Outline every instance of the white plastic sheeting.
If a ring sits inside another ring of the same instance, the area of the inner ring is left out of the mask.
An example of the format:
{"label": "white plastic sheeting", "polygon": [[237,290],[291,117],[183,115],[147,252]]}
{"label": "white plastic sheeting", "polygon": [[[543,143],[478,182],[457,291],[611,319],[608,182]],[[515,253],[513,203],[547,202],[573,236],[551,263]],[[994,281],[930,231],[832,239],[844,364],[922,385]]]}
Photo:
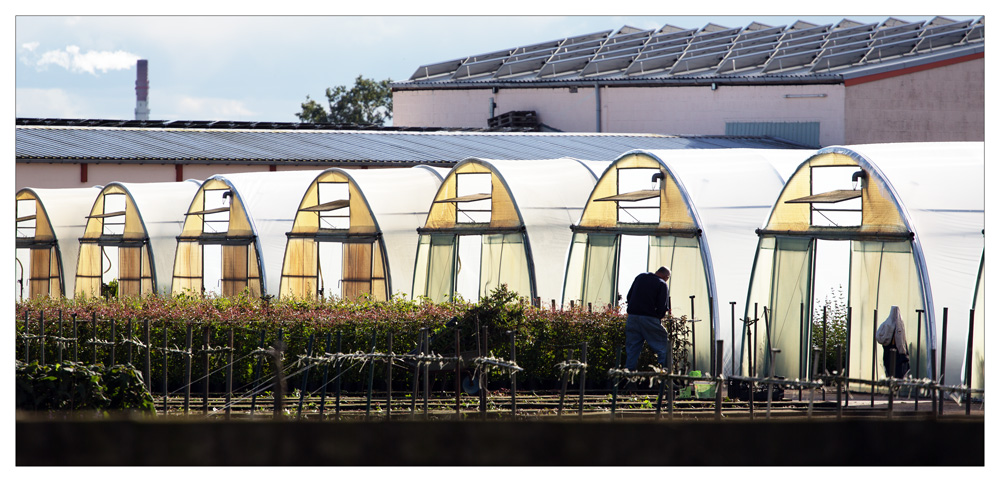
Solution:
{"label": "white plastic sheeting", "polygon": [[178,236],[181,232],[188,204],[201,185],[201,181],[189,179],[183,182],[139,183],[125,183],[113,182],[108,184],[105,189],[114,185],[121,186],[132,199],[149,240],[150,252],[152,256],[153,280],[155,291],[161,294],[167,294],[171,292],[172,275]]}
{"label": "white plastic sheeting", "polygon": [[377,232],[381,233],[384,241],[389,271],[390,295],[400,293],[408,297],[411,288],[418,237],[417,228],[422,226],[427,216],[427,211],[448,169],[423,166],[400,169],[356,170],[333,169],[344,173],[358,186],[373,215]]}
{"label": "white plastic sheeting", "polygon": [[949,307],[947,356],[944,376],[945,384],[960,384],[968,333],[968,308],[975,288],[984,249],[985,197],[985,157],[984,144],[980,142],[948,142],[944,143],[905,143],[849,146],[825,148],[819,152],[841,149],[861,155],[861,167],[870,167],[881,175],[895,193],[901,211],[915,236],[918,270],[925,269],[927,284],[924,288],[929,325],[936,335],[935,346],[940,354],[942,308]]}
{"label": "white plastic sheeting", "polygon": [[[674,269],[670,282],[684,281],[685,286],[706,285],[713,302],[711,322],[717,338],[724,340],[723,368],[729,371],[732,352],[729,302],[735,301],[741,314],[746,297],[746,287],[752,267],[757,238],[754,230],[764,222],[776,197],[787,178],[798,164],[814,152],[810,150],[719,149],[707,150],[636,150],[623,154],[619,160],[638,154],[655,158],[679,185],[686,205],[667,208],[687,210],[701,231],[700,246],[703,271],[685,273]],[[704,358],[700,366],[708,366],[710,328],[699,326],[699,359]],[[687,299],[672,293],[674,314],[690,312]],[[641,253],[628,253],[622,248],[621,258],[647,255],[644,249]],[[617,287],[624,297],[628,285]],[[636,273],[624,273],[622,279],[630,279]],[[707,313],[696,313],[696,318],[707,318]],[[702,283],[690,279],[708,277]]]}
{"label": "white plastic sheeting", "polygon": [[[746,288],[752,269],[757,240],[755,229],[765,222],[775,198],[794,169],[789,170],[789,165],[796,165],[811,155],[809,150],[726,149],[722,150],[673,150],[648,152],[665,163],[686,191],[689,209],[702,231],[702,250],[709,276],[709,289],[714,302],[712,322],[716,329],[716,339],[724,340],[723,368],[727,369],[731,366],[732,346],[730,323],[722,323],[721,319],[732,322],[730,302],[737,302],[736,311],[738,317],[746,298]],[[672,273],[672,279],[685,273]],[[737,319],[737,334],[741,323]]]}
{"label": "white plastic sheeting", "polygon": [[232,188],[233,196],[240,199],[246,211],[253,232],[256,239],[255,243],[258,257],[261,261],[262,293],[277,296],[280,285],[281,271],[287,239],[286,233],[290,231],[301,199],[301,195],[322,171],[317,170],[250,173],[218,174],[205,180],[205,182],[216,179],[224,182]]}
{"label": "white plastic sheeting", "polygon": [[608,166],[610,162],[596,161],[587,161],[565,158],[551,160],[529,161],[483,160],[492,166],[501,176],[511,193],[513,201],[523,222],[527,235],[537,295],[545,303],[551,300],[560,300],[567,254],[572,237],[571,225],[579,220],[588,197],[596,182],[598,174],[595,169]]}
{"label": "white plastic sheeting", "polygon": [[68,298],[73,298],[75,291],[75,284],[77,260],[79,249],[79,238],[83,235],[87,221],[86,217],[91,210],[94,200],[101,191],[103,186],[95,186],[86,188],[44,189],[25,188],[33,193],[46,213],[52,228],[59,247],[63,293]]}

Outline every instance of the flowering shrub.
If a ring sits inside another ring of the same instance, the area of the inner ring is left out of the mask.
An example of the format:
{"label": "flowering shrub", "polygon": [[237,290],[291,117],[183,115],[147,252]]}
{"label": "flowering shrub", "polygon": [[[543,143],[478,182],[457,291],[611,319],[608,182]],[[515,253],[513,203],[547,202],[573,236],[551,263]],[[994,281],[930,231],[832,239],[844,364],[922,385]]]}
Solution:
{"label": "flowering shrub", "polygon": [[[38,334],[40,318],[45,320],[46,336],[56,333],[58,320],[63,320],[63,336],[69,336],[70,320],[78,319],[78,355],[82,361],[116,364],[134,355],[133,364],[141,367],[139,345],[124,347],[122,340],[144,340],[143,326],[149,325],[151,380],[155,391],[162,389],[165,362],[169,392],[185,384],[184,356],[171,355],[186,346],[190,328],[193,379],[198,380],[206,371],[203,348],[207,334],[209,348],[229,346],[228,331],[233,329],[234,387],[249,386],[269,369],[251,354],[262,346],[269,346],[281,336],[287,365],[308,353],[309,338],[313,338],[313,355],[336,351],[336,339],[340,339],[342,352],[370,352],[373,335],[376,351],[388,351],[388,333],[392,333],[394,353],[406,353],[416,348],[421,328],[429,329],[432,351],[450,357],[455,352],[455,327],[461,329],[463,356],[475,351],[480,341],[476,327],[487,327],[486,354],[510,360],[510,332],[516,334],[516,361],[525,370],[518,375],[519,386],[530,388],[556,388],[561,375],[556,364],[569,359],[581,359],[581,344],[587,342],[587,385],[606,386],[608,369],[615,367],[619,349],[624,343],[624,316],[611,309],[589,312],[585,309],[554,310],[534,307],[503,286],[474,304],[462,301],[436,304],[425,300],[408,300],[398,297],[382,302],[363,297],[356,300],[291,301],[254,298],[245,294],[231,298],[179,295],[171,298],[155,296],[100,299],[33,299],[16,304],[17,330],[22,335],[26,319],[31,333]],[[225,371],[215,369],[227,364],[227,352],[208,350],[211,389],[220,391],[225,383]],[[38,359],[38,342],[17,342],[16,356],[18,360]],[[345,371],[342,382],[359,387],[368,380],[362,370]],[[314,369],[309,372],[309,387],[322,385],[323,370]],[[640,367],[652,364],[656,358],[646,349],[640,358]],[[46,343],[46,358],[54,361],[57,348],[55,343]],[[111,361],[111,349],[100,342],[113,339],[119,343]],[[405,375],[399,377],[401,385],[407,383]]]}

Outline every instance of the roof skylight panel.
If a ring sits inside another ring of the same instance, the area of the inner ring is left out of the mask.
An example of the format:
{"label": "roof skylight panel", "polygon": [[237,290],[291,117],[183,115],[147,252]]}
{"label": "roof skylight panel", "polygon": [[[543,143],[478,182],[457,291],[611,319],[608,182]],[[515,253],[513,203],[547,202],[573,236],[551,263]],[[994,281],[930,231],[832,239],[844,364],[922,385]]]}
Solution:
{"label": "roof skylight panel", "polygon": [[675,54],[679,56],[686,50],[687,46],[686,44],[680,44],[669,46],[664,48],[652,49],[647,48],[640,51],[639,55],[637,56],[637,60]]}
{"label": "roof skylight panel", "polygon": [[857,40],[852,42],[836,43],[825,44],[822,51],[821,56],[827,56],[860,49],[865,49],[870,48],[870,40],[866,38],[861,40]]}
{"label": "roof skylight panel", "polygon": [[563,40],[557,40],[555,41],[550,41],[516,48],[512,51],[511,55],[519,55],[528,54],[541,51],[552,51],[559,47]]}
{"label": "roof skylight panel", "polygon": [[972,27],[964,40],[965,42],[980,41],[984,39],[984,25],[978,24]]}
{"label": "roof skylight panel", "polygon": [[774,55],[765,65],[761,73],[775,72],[803,67],[810,64],[814,61],[821,51],[818,47],[807,51],[791,53],[784,55]]}
{"label": "roof skylight panel", "polygon": [[592,58],[597,51],[596,46],[591,48],[583,49],[567,52],[557,53],[551,56],[549,60],[551,62],[580,58]]}
{"label": "roof skylight panel", "polygon": [[451,78],[454,79],[465,79],[479,75],[495,72],[504,62],[505,58],[498,58],[476,62],[468,62],[462,65],[454,74]]}
{"label": "roof skylight panel", "polygon": [[[741,32],[741,28],[730,28],[715,26],[723,30],[706,30],[704,29],[700,32],[692,39],[691,43],[705,42],[707,41],[719,39],[726,39],[730,41]],[[708,24],[711,26],[715,24]],[[705,28],[709,28],[707,25]]]}
{"label": "roof skylight panel", "polygon": [[845,18],[834,27],[834,30],[844,30],[862,26],[866,26],[860,22]]}
{"label": "roof skylight panel", "polygon": [[661,44],[661,43],[688,42],[693,38],[697,31],[694,29],[687,29],[687,30],[658,34],[652,36],[647,43],[649,46]]}
{"label": "roof skylight panel", "polygon": [[719,67],[716,71],[717,74],[731,73],[748,68],[763,66],[771,56],[772,49],[761,50],[761,51],[746,53],[739,55],[733,55],[732,51],[719,63]]}
{"label": "roof skylight panel", "polygon": [[779,39],[779,36],[775,35],[763,37],[749,40],[737,41],[732,44],[731,49],[737,49],[762,48],[768,48],[773,49],[777,47]]}
{"label": "roof skylight panel", "polygon": [[539,58],[543,58],[547,59],[551,57],[553,50],[547,51],[535,51],[524,53],[517,55],[513,55],[509,57],[505,60],[506,63],[515,62]]}
{"label": "roof skylight panel", "polygon": [[815,41],[811,42],[789,46],[784,45],[780,43],[774,54],[777,57],[806,52],[810,52],[814,51],[818,54],[822,49],[822,43],[819,41]]}
{"label": "roof skylight panel", "polygon": [[682,73],[687,73],[704,69],[716,67],[722,60],[725,56],[725,51],[717,51],[695,56],[683,57],[676,62],[669,72],[672,75]]}
{"label": "roof skylight panel", "polygon": [[866,46],[856,49],[843,52],[833,53],[828,53],[825,51],[818,56],[809,72],[815,72],[821,70],[829,70],[838,67],[855,64],[864,59],[869,50]]}
{"label": "roof skylight panel", "polygon": [[913,38],[891,43],[887,43],[874,46],[866,56],[864,60],[868,62],[880,61],[884,58],[894,57],[912,52],[919,42],[919,38]]}
{"label": "roof skylight panel", "polygon": [[508,49],[504,50],[498,51],[483,54],[475,55],[468,57],[465,61],[466,63],[475,62],[479,62],[494,59],[500,59],[508,57],[512,53],[513,49]]}
{"label": "roof skylight panel", "polygon": [[890,26],[884,26],[876,30],[872,36],[874,38],[879,38],[893,36],[910,32],[918,34],[922,30],[923,24],[922,22],[915,22],[911,23],[907,23]]}
{"label": "roof skylight panel", "polygon": [[578,57],[555,61],[549,61],[542,66],[537,77],[552,77],[581,71],[590,61],[591,56],[578,56]]}
{"label": "roof skylight panel", "polygon": [[635,32],[623,34],[619,34],[608,37],[605,41],[606,45],[610,44],[633,41],[641,39],[643,41],[648,40],[654,31],[650,30],[643,30]]}
{"label": "roof skylight panel", "polygon": [[606,38],[611,34],[612,30],[608,30],[604,31],[567,38],[560,43],[560,47],[567,47],[586,42],[597,40],[601,41]]}
{"label": "roof skylight panel", "polygon": [[934,34],[922,36],[915,48],[916,51],[932,50],[957,44],[963,41],[966,37],[971,29],[969,28],[961,28],[957,30],[950,30],[941,32]]}
{"label": "roof skylight panel", "polygon": [[909,40],[915,40],[914,46],[920,39],[921,31],[917,30],[918,31],[905,31],[896,33],[896,34],[875,38],[869,43],[872,47]]}
{"label": "roof skylight panel", "polygon": [[496,72],[494,78],[510,77],[511,76],[539,71],[547,61],[548,56],[539,56],[522,60],[504,63]]}
{"label": "roof skylight panel", "polygon": [[851,45],[862,43],[869,43],[871,40],[871,32],[858,32],[851,35],[845,35],[827,39],[823,44],[824,49],[838,46]]}
{"label": "roof skylight panel", "polygon": [[801,24],[812,25],[801,21],[795,24],[784,32],[781,38],[782,43],[790,42],[807,37],[810,37],[816,35],[825,35],[833,25],[816,26],[804,28],[796,28],[796,26]]}
{"label": "roof skylight panel", "polygon": [[660,55],[642,58],[637,58],[625,71],[625,76],[643,75],[667,70],[671,68],[681,56],[683,52],[680,50]]}
{"label": "roof skylight panel", "polygon": [[627,48],[610,51],[603,52],[599,52],[593,56],[592,60],[602,60],[612,58],[616,58],[624,56],[635,57],[639,52],[641,47],[630,47],[632,48]]}
{"label": "roof skylight panel", "polygon": [[644,54],[649,54],[648,56],[660,55],[666,52],[670,52],[678,49],[682,50],[687,48],[689,38],[682,38],[654,44],[648,42],[641,51]]}
{"label": "roof skylight panel", "polygon": [[416,71],[411,76],[408,80],[423,80],[448,74],[450,75],[458,69],[465,61],[465,59],[458,59],[454,60],[425,65],[418,67]]}
{"label": "roof skylight panel", "polygon": [[802,46],[813,46],[817,47],[822,45],[827,39],[825,33],[818,33],[789,39],[783,36],[779,43],[779,48]]}
{"label": "roof skylight panel", "polygon": [[836,39],[842,37],[851,37],[866,34],[870,35],[871,32],[879,25],[875,23],[869,23],[871,24],[860,25],[847,28],[838,28],[830,31],[827,35],[828,40]]}
{"label": "roof skylight panel", "polygon": [[927,27],[923,29],[922,35],[924,36],[935,35],[948,32],[957,31],[967,31],[974,20],[968,20],[955,22],[953,21],[946,23],[933,23],[937,21],[948,20],[942,17],[937,17],[929,23]]}
{"label": "roof skylight panel", "polygon": [[556,53],[564,53],[588,50],[594,51],[600,48],[603,45],[604,39],[597,39],[595,40],[590,40],[570,45],[564,45],[555,50]]}
{"label": "roof skylight panel", "polygon": [[624,55],[620,56],[593,60],[583,69],[581,75],[585,76],[604,75],[624,70],[632,64],[634,57],[633,55]]}
{"label": "roof skylight panel", "polygon": [[618,51],[633,48],[637,51],[643,47],[646,39],[632,39],[634,40],[610,44],[607,43],[598,50],[597,54],[608,52]]}
{"label": "roof skylight panel", "polygon": [[730,45],[727,43],[702,46],[689,45],[682,58],[706,55],[706,54],[723,53],[730,51]]}

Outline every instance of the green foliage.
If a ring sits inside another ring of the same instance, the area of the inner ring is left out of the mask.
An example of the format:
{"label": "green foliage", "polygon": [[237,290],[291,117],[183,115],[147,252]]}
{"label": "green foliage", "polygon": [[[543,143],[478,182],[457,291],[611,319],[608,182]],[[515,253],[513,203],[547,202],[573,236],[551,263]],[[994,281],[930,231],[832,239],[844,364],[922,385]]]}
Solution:
{"label": "green foliage", "polygon": [[676,317],[669,316],[665,319],[664,326],[667,330],[671,341],[672,363],[672,373],[686,374],[689,373],[691,367],[690,356],[691,343],[690,339],[691,335],[691,326],[686,316]]}
{"label": "green foliage", "polygon": [[[168,391],[175,391],[186,384],[184,351],[187,345],[187,330],[191,328],[192,380],[202,379],[209,370],[210,391],[225,391],[228,353],[216,351],[209,354],[209,367],[201,351],[207,330],[209,347],[233,346],[233,387],[249,388],[271,376],[268,362],[250,354],[259,348],[271,346],[281,333],[286,367],[305,355],[312,335],[314,355],[336,351],[338,334],[343,352],[369,352],[374,334],[376,351],[388,351],[388,334],[392,332],[394,353],[405,353],[415,349],[422,327],[430,330],[432,352],[451,357],[455,351],[455,318],[461,331],[461,349],[466,360],[475,355],[478,339],[475,325],[488,328],[487,355],[510,360],[510,331],[515,335],[517,364],[525,370],[517,376],[522,388],[556,388],[561,374],[556,365],[571,358],[580,360],[582,344],[587,343],[587,385],[598,386],[608,382],[607,371],[614,367],[624,340],[624,317],[612,308],[591,312],[582,307],[559,311],[534,307],[504,285],[475,303],[459,301],[438,304],[395,297],[384,302],[370,298],[313,300],[265,300],[242,295],[230,298],[189,295],[75,299],[32,299],[16,304],[18,342],[14,346],[16,360],[39,360],[39,318],[44,318],[46,337],[73,337],[73,319],[77,319],[77,342],[63,345],[62,358],[111,365],[131,363],[145,371],[145,349],[120,342],[124,339],[146,342],[145,323],[149,323],[150,369],[153,392],[163,391],[165,370]],[[350,364],[341,378],[345,390],[364,389],[368,372]],[[322,386],[323,367],[309,370],[309,391]],[[59,359],[58,345],[50,339],[45,345],[46,361]],[[640,366],[653,364],[655,356],[647,349],[640,355]],[[435,375],[448,387],[453,373]],[[113,361],[111,347],[97,342],[118,341]],[[288,388],[301,388],[301,379],[289,379]],[[408,383],[405,376],[399,375],[400,389]],[[502,385],[506,376],[490,377]],[[30,332],[24,337],[26,313]],[[233,330],[233,344],[229,344],[229,330]],[[375,364],[380,374],[385,365]],[[62,332],[57,321],[63,320]],[[201,390],[199,380],[194,390]]]}
{"label": "green foliage", "polygon": [[[822,303],[817,303],[814,309],[813,317],[811,321],[811,337],[813,349],[820,351],[819,365],[815,368],[818,374],[823,368],[823,354],[824,346],[826,353],[825,358],[827,370],[831,372],[842,369],[846,364],[847,346],[847,305],[842,287],[831,288],[830,292],[824,299]],[[839,368],[837,363],[838,355],[838,347],[843,347],[843,354]],[[824,307],[826,311],[826,331],[824,340],[824,325],[823,321]]]}
{"label": "green foliage", "polygon": [[101,285],[101,296],[106,299],[111,298],[117,297],[118,293],[119,282],[115,279]]}
{"label": "green foliage", "polygon": [[295,115],[304,123],[322,123],[368,125],[380,125],[392,118],[392,104],[391,79],[376,81],[359,75],[355,80],[354,86],[349,89],[343,85],[332,88],[327,88],[325,92],[329,110],[308,96],[306,102],[301,104],[301,111]]}
{"label": "green foliage", "polygon": [[16,360],[16,408],[23,410],[93,410],[97,411],[116,410],[132,410],[150,413],[154,411],[152,396],[144,385],[142,375],[133,368],[121,365],[106,368],[102,365],[89,365],[70,362],[41,365],[37,362],[26,364]]}

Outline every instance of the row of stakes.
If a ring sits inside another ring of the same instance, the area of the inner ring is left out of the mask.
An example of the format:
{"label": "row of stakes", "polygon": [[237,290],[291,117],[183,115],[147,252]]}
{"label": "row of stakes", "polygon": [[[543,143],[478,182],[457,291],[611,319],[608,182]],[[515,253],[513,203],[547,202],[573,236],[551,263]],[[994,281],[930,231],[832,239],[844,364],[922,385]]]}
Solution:
{"label": "row of stakes", "polygon": [[[340,378],[345,360],[369,364],[365,414],[370,418],[374,377],[374,361],[386,362],[386,381],[391,386],[393,361],[408,361],[414,364],[414,392],[411,401],[411,412],[415,411],[416,398],[422,394],[425,417],[428,411],[430,369],[433,364],[439,369],[448,364],[455,364],[456,395],[455,414],[461,413],[461,358],[460,330],[455,327],[456,356],[446,357],[430,353],[427,329],[421,331],[417,349],[408,354],[393,354],[391,333],[387,333],[388,353],[374,353],[375,333],[373,333],[370,353],[341,353],[341,336],[338,331],[336,353],[331,353],[331,334],[327,334],[325,355],[313,356],[314,334],[308,340],[307,353],[296,362],[303,374],[297,418],[301,418],[309,369],[322,366],[324,373],[319,415],[324,414],[330,366],[338,370],[335,377],[336,413],[340,415]],[[874,407],[875,386],[886,387],[889,395],[888,411],[891,418],[895,393],[902,387],[910,387],[916,394],[914,410],[918,407],[920,389],[938,393],[938,397],[930,396],[934,414],[942,414],[944,393],[964,392],[966,414],[970,414],[972,393],[984,393],[966,386],[946,386],[929,379],[891,378],[874,381],[875,354],[873,349],[872,360],[873,372],[872,380],[850,378],[845,370],[831,373],[826,370],[826,343],[821,349],[813,350],[814,370],[808,380],[789,380],[773,377],[774,358],[781,350],[770,349],[770,374],[767,378],[729,376],[730,382],[739,382],[750,386],[749,393],[752,399],[756,384],[767,385],[767,416],[770,417],[773,387],[799,389],[799,400],[803,388],[821,388],[825,401],[827,384],[836,385],[838,418],[843,413],[842,388],[849,383],[867,384],[871,386],[871,402]],[[660,417],[664,393],[667,397],[668,417],[673,417],[675,380],[687,383],[702,381],[716,384],[716,418],[721,417],[721,388],[724,378],[717,368],[722,366],[722,340],[717,340],[712,352],[712,376],[701,377],[675,374],[651,365],[651,371],[633,372],[619,368],[608,370],[613,382],[611,412],[613,418],[617,407],[619,381],[623,379],[657,382],[659,386],[655,413]],[[479,387],[486,387],[489,366],[508,372],[511,379],[511,414],[517,414],[516,385],[517,372],[524,370],[516,364],[515,334],[509,331],[511,360],[504,360],[482,355],[489,352],[487,346],[477,346],[477,356],[469,362],[475,369],[475,378]],[[260,383],[263,359],[270,359],[274,373],[274,394],[285,392],[281,352],[283,335],[279,327],[277,343],[265,349],[265,334],[262,329],[259,348],[249,355],[259,357],[254,372],[255,381],[251,396],[251,414],[256,408],[257,396],[272,385]],[[62,362],[64,348],[72,344],[74,362],[78,360],[77,315],[72,316],[73,337],[64,337],[62,313],[60,309],[57,335],[45,336],[45,320],[39,315],[39,335],[31,335],[28,329],[28,312],[24,316],[25,332],[19,336],[25,343],[25,356],[27,361],[31,341],[40,340],[44,348],[46,338],[56,343],[59,362]],[[209,331],[205,330],[204,348],[197,352],[205,357],[203,412],[208,413],[208,399],[209,355],[227,352],[225,416],[230,417],[232,402],[233,331],[229,330],[229,346],[213,348],[209,345]],[[186,349],[170,348],[164,336],[163,354],[164,378],[163,408],[166,413],[169,394],[177,391],[167,393],[167,365],[171,354],[185,356],[184,414],[189,413],[191,392],[192,330],[188,324]],[[562,415],[569,378],[580,377],[579,412],[582,416],[586,376],[586,342],[581,346],[582,360],[569,359],[556,366],[562,373],[560,396],[557,414]],[[151,389],[150,366],[149,321],[143,321],[144,340],[137,340],[130,320],[121,341],[127,348],[127,364],[133,365],[133,349],[145,350],[144,378]],[[752,327],[759,321],[755,304],[755,318],[739,320],[746,325],[747,341],[755,349],[747,354],[750,371],[756,374],[756,339],[752,335]],[[81,343],[92,346],[93,363],[97,364],[97,347],[109,347],[111,359],[115,360],[116,342],[92,338]],[[487,411],[487,395],[484,389],[479,391],[479,411],[485,415]],[[283,409],[283,398],[277,395],[274,406],[275,414],[281,414]],[[487,341],[487,327],[477,327],[478,340]],[[391,415],[392,390],[387,390],[387,415]],[[916,366],[920,366],[920,332],[918,328]],[[820,352],[823,360],[822,374],[816,374]],[[843,347],[838,345],[838,366],[842,366]],[[765,306],[763,313],[765,328],[770,336],[767,320],[768,311]],[[969,344],[971,349],[973,316],[970,312]],[[111,339],[116,338],[116,322],[111,322]],[[944,308],[944,332],[946,337],[948,310]],[[694,330],[692,330],[692,362],[696,361],[694,350]],[[827,314],[824,308],[823,325],[825,342]],[[755,416],[753,401],[748,404],[751,418]],[[810,390],[809,414],[812,414],[813,391]],[[40,349],[40,362],[45,364],[45,349]],[[418,390],[422,370],[424,383],[423,390]],[[848,337],[850,337],[850,308],[848,314]],[[733,311],[733,334],[735,338],[735,311]],[[615,365],[620,368],[620,349]],[[91,323],[97,323],[96,312]],[[667,366],[674,366],[669,359]]]}

